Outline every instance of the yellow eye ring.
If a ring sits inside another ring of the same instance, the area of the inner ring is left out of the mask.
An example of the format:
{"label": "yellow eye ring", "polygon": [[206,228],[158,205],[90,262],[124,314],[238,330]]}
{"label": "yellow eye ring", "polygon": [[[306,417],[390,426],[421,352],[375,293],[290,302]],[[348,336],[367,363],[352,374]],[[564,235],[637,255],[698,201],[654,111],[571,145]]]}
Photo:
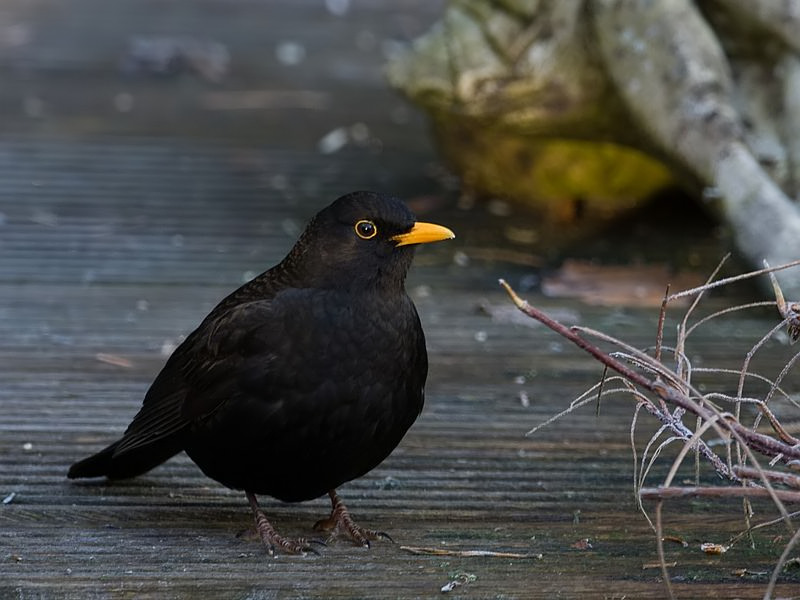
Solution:
{"label": "yellow eye ring", "polygon": [[361,220],[356,223],[354,228],[357,235],[361,238],[366,240],[371,239],[377,235],[377,228],[373,222],[368,220]]}

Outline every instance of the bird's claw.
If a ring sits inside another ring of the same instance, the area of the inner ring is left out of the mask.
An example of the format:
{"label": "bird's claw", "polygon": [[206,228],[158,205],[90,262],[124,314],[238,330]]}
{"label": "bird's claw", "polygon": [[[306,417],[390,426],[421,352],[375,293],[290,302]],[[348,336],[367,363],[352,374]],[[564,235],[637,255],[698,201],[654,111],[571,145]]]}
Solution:
{"label": "bird's claw", "polygon": [[296,538],[297,539],[285,538],[276,534],[271,536],[261,536],[264,544],[269,555],[274,556],[277,552],[288,554],[299,554],[304,556],[308,554],[312,554],[320,556],[320,552],[314,545],[324,546],[328,545],[324,542],[316,539]]}
{"label": "bird's claw", "polygon": [[377,531],[373,532],[376,534],[376,539],[384,540],[389,542],[393,544],[395,543],[392,537],[388,534],[382,531]]}
{"label": "bird's claw", "polygon": [[331,523],[331,519],[323,519],[316,522],[313,528],[316,531],[322,531],[329,532],[328,541],[332,540],[342,533],[346,534],[355,544],[367,548],[371,547],[370,541],[381,539],[392,541],[388,535],[381,532],[366,529],[359,526],[354,523],[347,525],[343,523]]}
{"label": "bird's claw", "polygon": [[334,492],[331,492],[332,508],[332,512],[328,518],[317,521],[314,526],[314,530],[319,531],[326,531],[330,532],[329,540],[334,538],[339,534],[343,532],[357,545],[367,548],[371,547],[370,541],[381,540],[386,540],[394,544],[394,540],[385,532],[363,528],[355,523],[349,513],[346,507]]}
{"label": "bird's claw", "polygon": [[255,519],[256,530],[266,548],[267,552],[270,556],[274,556],[277,551],[289,554],[298,554],[305,555],[309,553],[319,555],[319,551],[311,544],[317,544],[322,546],[326,546],[325,542],[317,539],[295,538],[287,538],[282,536],[275,530],[259,507],[255,495],[250,492],[245,492],[250,503]]}

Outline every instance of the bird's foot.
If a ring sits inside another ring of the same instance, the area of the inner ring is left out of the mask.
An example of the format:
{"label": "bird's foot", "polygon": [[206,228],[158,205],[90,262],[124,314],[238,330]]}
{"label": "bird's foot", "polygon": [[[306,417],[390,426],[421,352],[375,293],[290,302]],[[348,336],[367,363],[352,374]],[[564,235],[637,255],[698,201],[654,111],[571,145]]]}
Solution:
{"label": "bird's foot", "polygon": [[272,556],[277,552],[289,554],[305,554],[310,553],[319,555],[319,551],[311,544],[316,544],[321,546],[325,546],[324,542],[317,540],[302,538],[287,538],[278,534],[261,511],[256,516],[256,527],[259,535],[266,548],[269,555]]}
{"label": "bird's foot", "polygon": [[288,554],[300,554],[304,555],[308,553],[319,555],[318,551],[312,544],[323,546],[327,545],[319,540],[300,538],[287,538],[278,534],[259,507],[255,495],[248,492],[246,492],[255,520],[256,530],[261,540],[264,544],[269,555],[274,556],[276,552],[280,552]]}
{"label": "bird's foot", "polygon": [[335,491],[331,490],[329,493],[332,505],[332,511],[328,518],[319,520],[314,526],[315,531],[323,531],[330,532],[331,539],[342,532],[348,535],[352,539],[355,544],[368,548],[370,547],[370,541],[381,540],[393,541],[389,535],[383,532],[364,528],[356,524],[350,515],[348,510]]}

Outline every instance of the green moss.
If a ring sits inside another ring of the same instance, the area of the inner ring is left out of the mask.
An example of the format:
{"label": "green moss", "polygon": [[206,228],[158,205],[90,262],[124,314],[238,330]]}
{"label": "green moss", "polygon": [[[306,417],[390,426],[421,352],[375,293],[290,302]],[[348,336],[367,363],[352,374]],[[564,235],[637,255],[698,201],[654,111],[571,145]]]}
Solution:
{"label": "green moss", "polygon": [[578,228],[593,227],[637,206],[641,201],[675,182],[670,172],[663,164],[640,152],[618,144],[559,138],[538,138],[482,129],[473,131],[440,129],[438,138],[444,155],[463,176],[465,185],[481,195],[497,196],[528,204],[536,209],[545,221],[572,225]]}

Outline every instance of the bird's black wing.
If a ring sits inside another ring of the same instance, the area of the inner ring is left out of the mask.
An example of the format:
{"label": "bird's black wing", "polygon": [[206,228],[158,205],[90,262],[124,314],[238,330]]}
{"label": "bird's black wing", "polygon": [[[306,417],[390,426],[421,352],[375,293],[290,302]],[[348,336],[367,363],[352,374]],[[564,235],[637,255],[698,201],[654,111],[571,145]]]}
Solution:
{"label": "bird's black wing", "polygon": [[[212,313],[174,352],[147,392],[141,408],[113,450],[113,459],[125,462],[131,461],[136,453],[147,456],[147,450],[161,446],[174,450],[163,460],[183,449],[181,439],[183,432],[197,420],[211,414],[223,403],[238,394],[236,373],[240,364],[251,351],[249,344],[254,332],[269,328],[272,320],[272,307],[269,299],[238,305],[220,314]],[[265,351],[265,369],[269,362],[268,353],[262,345],[272,337],[261,335],[259,351]]]}

